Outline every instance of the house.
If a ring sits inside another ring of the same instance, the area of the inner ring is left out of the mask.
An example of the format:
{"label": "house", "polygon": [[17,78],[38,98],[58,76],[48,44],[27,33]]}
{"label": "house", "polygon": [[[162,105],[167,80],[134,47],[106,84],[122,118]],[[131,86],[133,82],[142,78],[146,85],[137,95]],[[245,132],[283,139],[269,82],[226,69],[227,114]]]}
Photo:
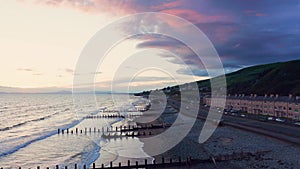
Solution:
{"label": "house", "polygon": [[[262,96],[258,96],[255,94],[251,94],[250,96],[246,96],[243,94],[236,94],[234,95],[227,95],[226,98],[225,109],[231,110],[236,110],[253,114],[259,114],[277,117],[282,117],[296,120],[300,120],[299,110],[300,98],[299,96],[291,96],[293,95],[285,96],[279,96],[277,93],[274,97],[274,94]],[[222,105],[221,102],[224,102],[224,97],[217,97],[212,99],[210,96],[204,96],[203,101],[204,105]]]}

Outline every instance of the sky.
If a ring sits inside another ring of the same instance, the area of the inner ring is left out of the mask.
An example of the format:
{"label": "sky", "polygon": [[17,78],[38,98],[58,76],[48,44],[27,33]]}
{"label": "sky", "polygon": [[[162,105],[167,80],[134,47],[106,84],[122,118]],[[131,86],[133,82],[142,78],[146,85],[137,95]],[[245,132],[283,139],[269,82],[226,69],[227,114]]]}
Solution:
{"label": "sky", "polygon": [[[16,91],[27,92],[47,92],[71,89],[73,85],[73,78],[78,75],[75,70],[79,56],[92,37],[102,28],[116,20],[125,16],[145,12],[159,12],[178,16],[192,23],[204,33],[212,43],[219,55],[226,73],[238,70],[242,68],[254,65],[300,59],[300,0],[285,1],[277,0],[228,0],[224,1],[210,0],[154,0],[150,1],[142,0],[47,0],[1,0],[0,5],[0,77],[0,92],[12,92]],[[162,36],[144,37],[133,37],[122,42],[112,48],[106,55],[104,60],[94,72],[90,72],[95,79],[95,86],[97,90],[135,91],[151,89],[197,80],[210,78],[206,69],[215,69],[203,64],[188,47],[178,40]],[[132,23],[119,27],[118,32],[102,38],[108,38],[117,34],[132,31],[133,27],[142,25],[147,29],[153,28],[153,22],[132,21]],[[175,27],[183,29],[183,25],[179,25],[163,20],[163,24],[159,24],[159,29],[171,29]],[[187,35],[192,39],[194,35]]]}

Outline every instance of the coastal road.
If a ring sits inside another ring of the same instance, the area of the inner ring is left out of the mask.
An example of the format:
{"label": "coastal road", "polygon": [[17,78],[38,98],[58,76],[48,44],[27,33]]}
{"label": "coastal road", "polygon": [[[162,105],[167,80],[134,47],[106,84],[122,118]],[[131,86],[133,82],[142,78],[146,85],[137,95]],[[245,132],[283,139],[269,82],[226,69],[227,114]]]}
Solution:
{"label": "coastal road", "polygon": [[[249,131],[252,132],[277,139],[283,141],[295,144],[299,146],[300,146],[300,127],[296,126],[287,125],[283,123],[281,123],[270,121],[264,122],[247,118],[239,117],[240,116],[223,115],[222,118],[222,123],[225,125],[243,130]],[[205,120],[209,109],[205,107],[200,107],[199,110],[198,117],[196,118],[200,119]],[[178,110],[180,108],[180,104],[181,103],[176,100],[168,98],[168,104],[172,106],[174,108]],[[188,110],[185,112],[181,112],[188,116]]]}

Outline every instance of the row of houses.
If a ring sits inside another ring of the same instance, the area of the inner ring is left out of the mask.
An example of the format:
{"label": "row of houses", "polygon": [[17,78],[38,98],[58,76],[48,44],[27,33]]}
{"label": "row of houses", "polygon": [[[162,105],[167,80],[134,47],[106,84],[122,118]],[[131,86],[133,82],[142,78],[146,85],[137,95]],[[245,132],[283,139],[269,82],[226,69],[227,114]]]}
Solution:
{"label": "row of houses", "polygon": [[206,105],[224,105],[224,101],[226,110],[231,110],[231,109],[245,112],[253,114],[259,114],[277,117],[282,117],[296,120],[300,120],[300,116],[299,112],[300,106],[300,96],[291,96],[293,95],[286,96],[272,95],[258,96],[255,94],[251,94],[250,96],[246,96],[243,94],[235,95],[229,95],[225,97],[214,97],[212,100],[211,96],[205,96],[203,99],[203,103]]}

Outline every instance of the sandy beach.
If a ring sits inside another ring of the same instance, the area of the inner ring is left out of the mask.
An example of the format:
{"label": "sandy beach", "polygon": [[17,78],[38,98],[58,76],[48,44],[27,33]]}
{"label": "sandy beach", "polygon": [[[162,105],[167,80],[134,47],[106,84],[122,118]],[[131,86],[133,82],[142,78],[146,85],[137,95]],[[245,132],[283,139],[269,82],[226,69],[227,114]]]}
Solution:
{"label": "sandy beach", "polygon": [[[226,126],[218,127],[212,136],[203,144],[199,144],[198,139],[199,135],[204,123],[204,121],[197,119],[194,126],[186,137],[177,145],[165,153],[155,156],[156,161],[160,162],[163,156],[167,160],[171,158],[175,160],[181,157],[181,159],[185,159],[189,157],[196,160],[203,160],[210,159],[210,161],[189,166],[189,168],[257,168],[297,168],[300,164],[300,147],[268,137]],[[168,107],[161,117],[147,124],[160,124],[164,123],[171,124],[177,118],[177,114],[172,108]],[[159,129],[147,129],[146,132],[150,131],[154,135],[164,132],[165,128],[161,128]],[[218,162],[217,158],[223,156],[230,159]],[[188,168],[185,166],[177,166],[169,168]],[[140,130],[141,133],[146,130]],[[144,135],[139,137],[145,137]]]}

